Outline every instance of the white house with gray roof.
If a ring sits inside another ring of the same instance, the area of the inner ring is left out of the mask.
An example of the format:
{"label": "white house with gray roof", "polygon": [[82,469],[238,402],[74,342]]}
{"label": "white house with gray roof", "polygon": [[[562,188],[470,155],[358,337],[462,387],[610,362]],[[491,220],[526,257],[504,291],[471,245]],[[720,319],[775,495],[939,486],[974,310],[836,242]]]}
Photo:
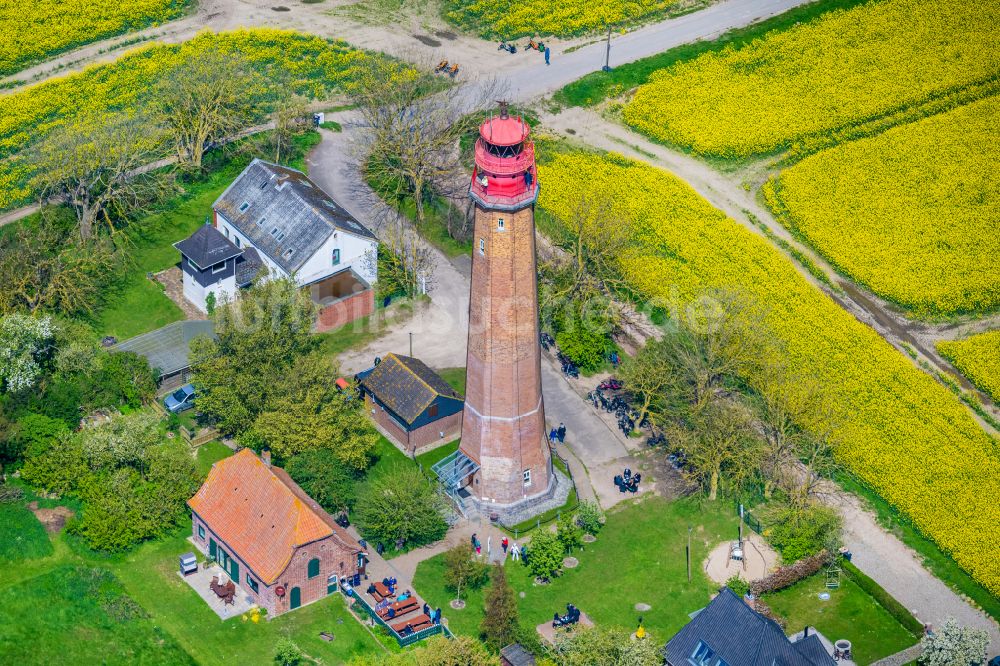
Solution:
{"label": "white house with gray roof", "polygon": [[[377,250],[377,239],[371,232],[300,171],[255,158],[213,204],[215,234],[202,231],[176,245],[184,255],[185,296],[201,308],[209,291],[215,291],[217,299],[224,295],[230,296],[256,276],[262,266],[268,276],[289,277],[308,290],[321,310],[321,320],[344,322],[371,312],[374,301],[372,285],[377,279],[374,257]],[[206,244],[227,257],[214,263],[206,275],[204,264],[186,252]],[[335,318],[322,313],[333,306],[345,312]]]}

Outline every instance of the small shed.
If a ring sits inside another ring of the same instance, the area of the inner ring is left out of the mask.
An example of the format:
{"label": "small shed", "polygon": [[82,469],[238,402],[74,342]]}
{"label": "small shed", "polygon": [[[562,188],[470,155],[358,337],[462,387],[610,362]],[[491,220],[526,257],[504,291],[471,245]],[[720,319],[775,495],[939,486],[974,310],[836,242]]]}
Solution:
{"label": "small shed", "polygon": [[214,323],[208,320],[193,320],[173,323],[161,328],[119,343],[112,347],[112,351],[132,352],[146,358],[151,368],[158,370],[160,374],[160,389],[174,389],[185,383],[190,376],[190,342],[196,337],[203,335],[215,338]]}
{"label": "small shed", "polygon": [[420,360],[416,358],[390,353],[372,369],[359,374],[361,390],[365,398],[366,407],[376,424],[407,454],[414,454],[454,440],[460,435],[464,400],[446,381]]}

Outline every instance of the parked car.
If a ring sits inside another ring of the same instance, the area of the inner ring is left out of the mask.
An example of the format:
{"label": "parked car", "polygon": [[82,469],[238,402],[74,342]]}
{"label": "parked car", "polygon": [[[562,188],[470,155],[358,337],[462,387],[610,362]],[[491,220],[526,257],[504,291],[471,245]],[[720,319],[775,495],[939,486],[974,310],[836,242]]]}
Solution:
{"label": "parked car", "polygon": [[195,392],[194,387],[190,384],[186,384],[165,398],[164,402],[164,406],[167,411],[171,413],[179,413],[191,408],[194,406]]}

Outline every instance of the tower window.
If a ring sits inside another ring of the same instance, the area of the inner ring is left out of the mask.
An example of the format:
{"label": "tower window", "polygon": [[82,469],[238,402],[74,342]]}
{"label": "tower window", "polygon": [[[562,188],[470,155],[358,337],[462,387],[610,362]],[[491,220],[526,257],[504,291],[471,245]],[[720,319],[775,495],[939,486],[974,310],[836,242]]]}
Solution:
{"label": "tower window", "polygon": [[504,231],[505,229],[505,222],[503,218],[498,218],[497,223],[498,232],[499,231]]}
{"label": "tower window", "polygon": [[522,475],[523,477],[523,482],[525,486],[531,486],[531,470],[529,469],[524,470]]}
{"label": "tower window", "polygon": [[481,238],[479,242],[479,250],[481,255],[485,255],[485,239]]}

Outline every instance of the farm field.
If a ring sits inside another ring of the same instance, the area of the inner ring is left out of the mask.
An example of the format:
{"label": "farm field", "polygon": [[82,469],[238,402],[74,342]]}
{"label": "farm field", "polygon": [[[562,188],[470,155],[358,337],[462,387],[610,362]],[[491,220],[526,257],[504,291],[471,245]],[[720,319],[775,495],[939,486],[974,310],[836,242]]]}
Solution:
{"label": "farm field", "polygon": [[603,193],[616,219],[632,220],[632,248],[618,262],[622,275],[638,293],[659,300],[660,305],[684,307],[712,289],[743,291],[764,308],[764,317],[777,343],[775,353],[788,365],[793,377],[814,376],[826,390],[841,426],[837,436],[837,453],[841,462],[909,518],[993,594],[1000,594],[1000,563],[990,554],[1000,535],[1000,508],[980,491],[1000,478],[1000,466],[994,443],[953,395],[803,278],[779,252],[708,204],[683,182],[668,173],[618,156],[574,152],[553,154],[538,168],[545,183],[539,205],[559,219],[570,215],[583,187]]}
{"label": "farm field", "polygon": [[1000,329],[971,336],[965,339],[956,341],[939,341],[936,346],[939,352],[947,359],[975,385],[989,395],[994,402],[1000,403]]}
{"label": "farm field", "polygon": [[[355,49],[344,43],[284,30],[252,29],[217,34],[205,32],[180,45],[155,44],[131,51],[113,63],[91,67],[79,73],[56,78],[0,98],[0,210],[26,201],[32,195],[26,183],[30,173],[21,153],[35,141],[74,118],[98,123],[110,112],[134,113],[145,109],[143,104],[157,83],[173,66],[213,49],[240,55],[271,84],[263,86],[259,93],[262,99],[273,93],[275,85],[314,98],[323,98],[349,87],[360,75],[359,64],[371,58],[382,58]],[[387,64],[398,68],[401,76],[416,75],[414,70],[399,65]]]}
{"label": "farm field", "polygon": [[183,14],[191,0],[130,0],[119,2],[101,2],[97,0],[34,0],[30,2],[20,2],[16,0],[3,0],[0,4],[0,24],[5,28],[5,38],[0,47],[0,76],[12,74],[28,65],[40,62],[58,53],[89,43],[159,24],[176,18]]}
{"label": "farm field", "polygon": [[533,35],[569,37],[606,30],[608,24],[619,27],[681,10],[689,10],[708,3],[703,0],[607,0],[603,2],[589,2],[585,0],[564,0],[555,4],[544,0],[526,0],[514,4],[503,0],[446,0],[443,12],[446,20],[460,27],[473,30],[484,37],[510,39]]}
{"label": "farm field", "polygon": [[973,96],[1000,72],[1000,51],[992,47],[1000,37],[1000,5],[954,0],[933,4],[912,0],[883,0],[845,10],[831,11],[809,22],[769,33],[740,47],[711,51],[655,72],[623,109],[626,123],[658,140],[673,144],[700,155],[737,160],[787,149],[797,141],[870,122],[909,107],[964,92]]}
{"label": "farm field", "polygon": [[1000,187],[993,176],[1000,168],[1000,159],[994,147],[1000,143],[996,118],[1000,116],[1000,97],[994,96],[875,136],[835,146],[804,159],[764,185],[764,198],[780,221],[812,245],[841,272],[919,317],[945,317],[958,314],[987,312],[1000,307],[1000,234],[996,234],[996,212],[1000,207]]}

